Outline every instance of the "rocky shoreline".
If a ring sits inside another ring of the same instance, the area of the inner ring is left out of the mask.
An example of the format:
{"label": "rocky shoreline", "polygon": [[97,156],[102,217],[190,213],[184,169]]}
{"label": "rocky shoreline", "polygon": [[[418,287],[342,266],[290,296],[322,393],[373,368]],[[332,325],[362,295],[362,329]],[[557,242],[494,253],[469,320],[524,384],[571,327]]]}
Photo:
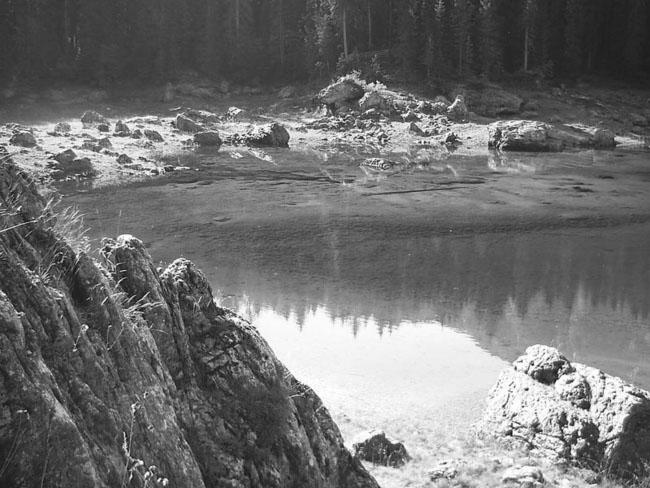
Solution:
{"label": "rocky shoreline", "polygon": [[[442,153],[487,155],[494,151],[558,151],[584,148],[647,147],[650,133],[650,111],[648,94],[641,92],[615,95],[613,91],[582,85],[573,89],[545,88],[507,90],[497,85],[457,85],[432,98],[346,76],[327,86],[316,95],[298,96],[299,89],[285,87],[274,96],[250,91],[250,98],[228,100],[228,93],[206,98],[203,90],[182,91],[192,95],[152,104],[167,110],[167,115],[109,115],[115,111],[107,100],[103,110],[85,111],[75,119],[49,124],[19,124],[6,120],[0,131],[0,145],[6,147],[17,163],[33,172],[43,182],[71,179],[89,179],[99,186],[126,182],[189,168],[178,163],[196,151],[218,151],[220,147],[278,147],[297,146],[319,149],[324,143],[342,143],[389,153],[406,145],[436,148]],[[60,95],[54,108],[69,106],[71,101]],[[22,102],[15,109],[40,102]]]}

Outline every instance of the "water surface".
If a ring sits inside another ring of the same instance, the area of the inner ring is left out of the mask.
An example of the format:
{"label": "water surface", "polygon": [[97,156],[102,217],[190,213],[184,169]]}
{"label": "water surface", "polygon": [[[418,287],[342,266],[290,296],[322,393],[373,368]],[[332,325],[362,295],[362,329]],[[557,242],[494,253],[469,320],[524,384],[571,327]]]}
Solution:
{"label": "water surface", "polygon": [[94,236],[130,233],[143,239],[154,259],[164,264],[180,256],[191,259],[205,272],[223,304],[239,310],[253,321],[291,371],[322,395],[327,405],[352,419],[373,419],[384,427],[399,419],[415,426],[432,418],[452,423],[478,416],[482,399],[502,368],[535,342],[556,346],[571,359],[596,366],[650,389],[650,238],[647,154],[631,152],[592,152],[545,156],[510,155],[460,156],[439,148],[408,148],[392,157],[405,163],[403,171],[390,174],[367,173],[357,165],[361,157],[373,155],[351,147],[320,151],[297,148],[290,150],[253,151],[242,149],[188,154],[185,163],[192,168],[148,183],[108,189],[65,187],[66,203],[79,205]]}

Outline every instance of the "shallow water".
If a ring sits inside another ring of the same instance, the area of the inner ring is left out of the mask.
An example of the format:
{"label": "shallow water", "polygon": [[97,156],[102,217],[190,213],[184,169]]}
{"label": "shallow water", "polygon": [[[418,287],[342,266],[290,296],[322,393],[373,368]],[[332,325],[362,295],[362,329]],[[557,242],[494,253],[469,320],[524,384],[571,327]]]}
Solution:
{"label": "shallow water", "polygon": [[478,416],[482,400],[502,367],[536,342],[556,346],[572,360],[588,363],[650,389],[650,238],[647,154],[628,152],[594,152],[547,156],[458,156],[440,148],[409,148],[391,156],[404,164],[400,172],[381,174],[366,172],[357,165],[360,158],[373,155],[350,147],[327,151],[300,149],[289,150],[250,151],[246,149],[182,154],[178,161],[193,168],[148,183],[108,189],[62,187],[66,204],[78,204],[94,237],[131,233],[143,239],[155,261],[166,263],[180,256],[191,259],[205,272],[223,304],[249,317],[296,376],[314,388],[334,411],[356,428],[372,421],[384,428],[399,421],[414,429],[431,421],[458,424]]}

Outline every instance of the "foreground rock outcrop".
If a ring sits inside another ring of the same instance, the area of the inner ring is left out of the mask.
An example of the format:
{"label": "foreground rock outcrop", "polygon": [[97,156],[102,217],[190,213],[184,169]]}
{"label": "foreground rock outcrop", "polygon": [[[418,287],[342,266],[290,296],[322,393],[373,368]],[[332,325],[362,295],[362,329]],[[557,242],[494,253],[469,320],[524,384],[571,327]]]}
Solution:
{"label": "foreground rock outcrop", "polygon": [[537,345],[528,348],[525,355],[515,361],[512,368],[504,370],[490,393],[481,427],[485,433],[521,440],[529,446],[558,457],[625,477],[643,475],[650,459],[650,394],[592,367],[570,362],[554,348]]}
{"label": "foreground rock outcrop", "polygon": [[255,329],[233,313],[216,305],[206,278],[190,261],[179,259],[161,273],[155,269],[141,241],[129,235],[103,244],[104,265],[99,265],[85,252],[87,247],[74,213],[53,214],[27,174],[19,170],[6,155],[0,155],[0,454],[4,464],[0,473],[0,486],[25,487],[114,487],[118,486],[229,487],[378,487],[363,467],[345,448],[339,431],[316,394],[287,371]]}

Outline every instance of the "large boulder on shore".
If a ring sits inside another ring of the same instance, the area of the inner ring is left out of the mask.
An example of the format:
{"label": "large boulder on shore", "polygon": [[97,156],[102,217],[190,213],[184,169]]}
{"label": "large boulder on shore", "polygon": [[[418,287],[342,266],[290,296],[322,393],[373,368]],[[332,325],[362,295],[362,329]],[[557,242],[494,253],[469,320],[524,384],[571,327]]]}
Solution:
{"label": "large boulder on shore", "polygon": [[362,98],[365,91],[361,85],[351,79],[343,78],[321,90],[317,97],[320,102],[328,107],[336,109],[344,105],[353,103]]}
{"label": "large boulder on shore", "polygon": [[614,148],[616,144],[613,133],[605,129],[598,129],[592,130],[566,125],[560,125],[556,126],[542,122],[526,120],[510,120],[496,122],[488,126],[488,147],[506,151],[528,151],[541,152],[560,151],[573,148]]}
{"label": "large boulder on shore", "polygon": [[555,349],[546,346],[536,345],[528,348],[525,354],[514,362],[512,367],[503,371],[489,394],[480,429],[487,434],[515,439],[552,456],[569,460],[581,465],[602,469],[623,477],[641,476],[650,460],[650,394],[598,369],[577,363],[572,363]]}
{"label": "large boulder on shore", "polygon": [[252,487],[379,488],[376,482],[346,448],[339,430],[318,396],[289,373],[254,327],[234,313],[217,305],[206,277],[191,262],[180,258],[159,273],[142,242],[130,235],[103,242],[103,267],[85,252],[83,239],[65,241],[61,234],[75,235],[72,221],[54,216],[32,179],[5,157],[0,162],[0,201],[7,207],[0,236],[0,391],[0,487],[31,487],[46,486],[75,488],[144,487]]}
{"label": "large boulder on shore", "polygon": [[184,114],[178,114],[175,120],[175,125],[177,129],[183,132],[187,132],[194,133],[200,132],[204,130],[203,126],[188,116]]}
{"label": "large boulder on shore", "polygon": [[257,146],[280,147],[288,147],[290,136],[288,132],[284,126],[276,122],[266,125],[257,127],[249,131],[245,136],[246,143]]}

